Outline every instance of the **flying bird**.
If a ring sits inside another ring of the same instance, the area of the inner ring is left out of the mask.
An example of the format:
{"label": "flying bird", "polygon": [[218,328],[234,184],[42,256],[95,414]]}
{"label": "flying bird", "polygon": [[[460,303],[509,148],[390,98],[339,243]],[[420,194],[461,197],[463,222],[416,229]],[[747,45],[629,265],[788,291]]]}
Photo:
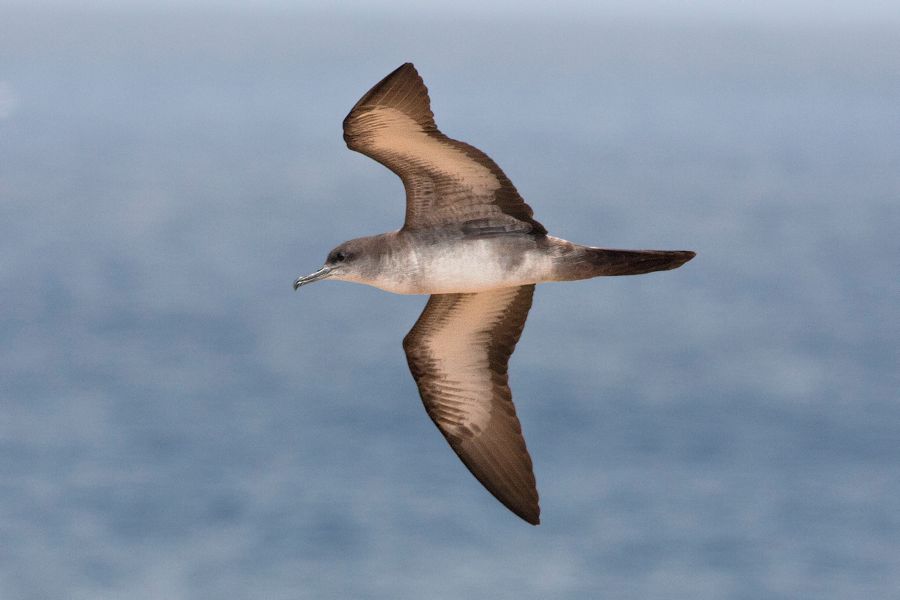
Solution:
{"label": "flying bird", "polygon": [[381,163],[401,178],[406,192],[405,222],[400,230],[346,241],[330,251],[322,268],[295,281],[294,288],[327,278],[367,284],[397,294],[430,294],[426,307],[403,341],[408,363],[427,413],[467,468],[496,499],[528,523],[539,524],[539,499],[532,466],[508,384],[508,362],[521,335],[531,304],[536,283],[578,280],[600,276],[633,275],[678,268],[696,255],[690,251],[616,250],[579,245],[550,235],[501,169],[487,155],[471,145],[447,137],[436,127],[426,86],[413,65],[407,62],[381,80],[356,103],[342,124],[346,146]]}

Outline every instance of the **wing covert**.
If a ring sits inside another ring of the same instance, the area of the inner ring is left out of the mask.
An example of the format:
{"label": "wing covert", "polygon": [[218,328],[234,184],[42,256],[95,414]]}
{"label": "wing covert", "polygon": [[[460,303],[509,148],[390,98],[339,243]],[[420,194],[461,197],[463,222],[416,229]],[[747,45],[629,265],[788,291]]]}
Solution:
{"label": "wing covert", "polygon": [[546,229],[532,218],[533,212],[501,169],[484,153],[470,145],[447,137],[437,129],[431,110],[427,88],[413,65],[405,63],[378,83],[357,102],[343,122],[344,138],[349,148],[362,153],[386,166],[402,179],[407,197],[405,229],[420,229],[462,223],[475,219],[489,219],[506,228],[544,234]]}
{"label": "wing covert", "polygon": [[516,413],[508,383],[508,362],[523,329],[532,301],[534,284],[475,293],[432,295],[421,316],[403,341],[409,365],[427,412],[461,460],[486,489],[513,512],[531,524],[539,524],[538,495],[530,458]]}

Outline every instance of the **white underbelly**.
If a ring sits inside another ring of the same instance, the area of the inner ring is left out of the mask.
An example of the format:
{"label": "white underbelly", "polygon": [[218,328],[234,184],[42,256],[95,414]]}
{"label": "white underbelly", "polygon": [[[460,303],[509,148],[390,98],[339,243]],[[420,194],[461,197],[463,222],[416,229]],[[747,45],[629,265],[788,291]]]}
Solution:
{"label": "white underbelly", "polygon": [[546,281],[552,271],[552,261],[549,256],[532,248],[513,248],[492,239],[457,242],[449,246],[436,246],[420,250],[398,261],[394,268],[387,270],[374,286],[391,292],[405,294],[424,294],[469,293]]}

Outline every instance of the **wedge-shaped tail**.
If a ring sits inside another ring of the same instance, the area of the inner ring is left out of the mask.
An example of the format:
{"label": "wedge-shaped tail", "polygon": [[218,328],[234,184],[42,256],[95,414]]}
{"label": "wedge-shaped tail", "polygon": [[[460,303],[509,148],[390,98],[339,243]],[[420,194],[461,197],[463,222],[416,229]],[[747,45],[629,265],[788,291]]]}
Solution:
{"label": "wedge-shaped tail", "polygon": [[691,251],[628,250],[606,249],[580,246],[572,252],[565,255],[560,261],[557,271],[559,280],[576,280],[604,276],[634,275],[660,271],[676,269],[692,259],[696,254]]}

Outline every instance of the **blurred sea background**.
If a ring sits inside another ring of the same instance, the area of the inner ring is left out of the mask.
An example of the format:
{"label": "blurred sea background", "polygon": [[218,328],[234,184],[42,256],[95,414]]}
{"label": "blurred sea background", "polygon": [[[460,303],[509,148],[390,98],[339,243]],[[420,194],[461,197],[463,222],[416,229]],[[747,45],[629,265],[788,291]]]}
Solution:
{"label": "blurred sea background", "polygon": [[[377,598],[839,599],[900,597],[900,10],[888,3],[764,3],[755,5],[636,3],[484,4],[467,0],[450,7],[358,3],[327,8],[301,3],[5,3],[0,8],[0,599]],[[404,210],[400,179],[342,144],[341,120],[364,91],[404,61],[414,61],[429,87],[438,124],[446,134],[479,146],[500,164],[552,234],[608,248],[695,249],[699,257],[676,272],[540,286],[511,367],[512,387],[540,486],[543,524],[533,529],[500,506],[465,470],[423,411],[400,345],[426,300],[333,281],[292,292],[293,278],[319,268],[328,249],[347,238],[399,228]]]}

